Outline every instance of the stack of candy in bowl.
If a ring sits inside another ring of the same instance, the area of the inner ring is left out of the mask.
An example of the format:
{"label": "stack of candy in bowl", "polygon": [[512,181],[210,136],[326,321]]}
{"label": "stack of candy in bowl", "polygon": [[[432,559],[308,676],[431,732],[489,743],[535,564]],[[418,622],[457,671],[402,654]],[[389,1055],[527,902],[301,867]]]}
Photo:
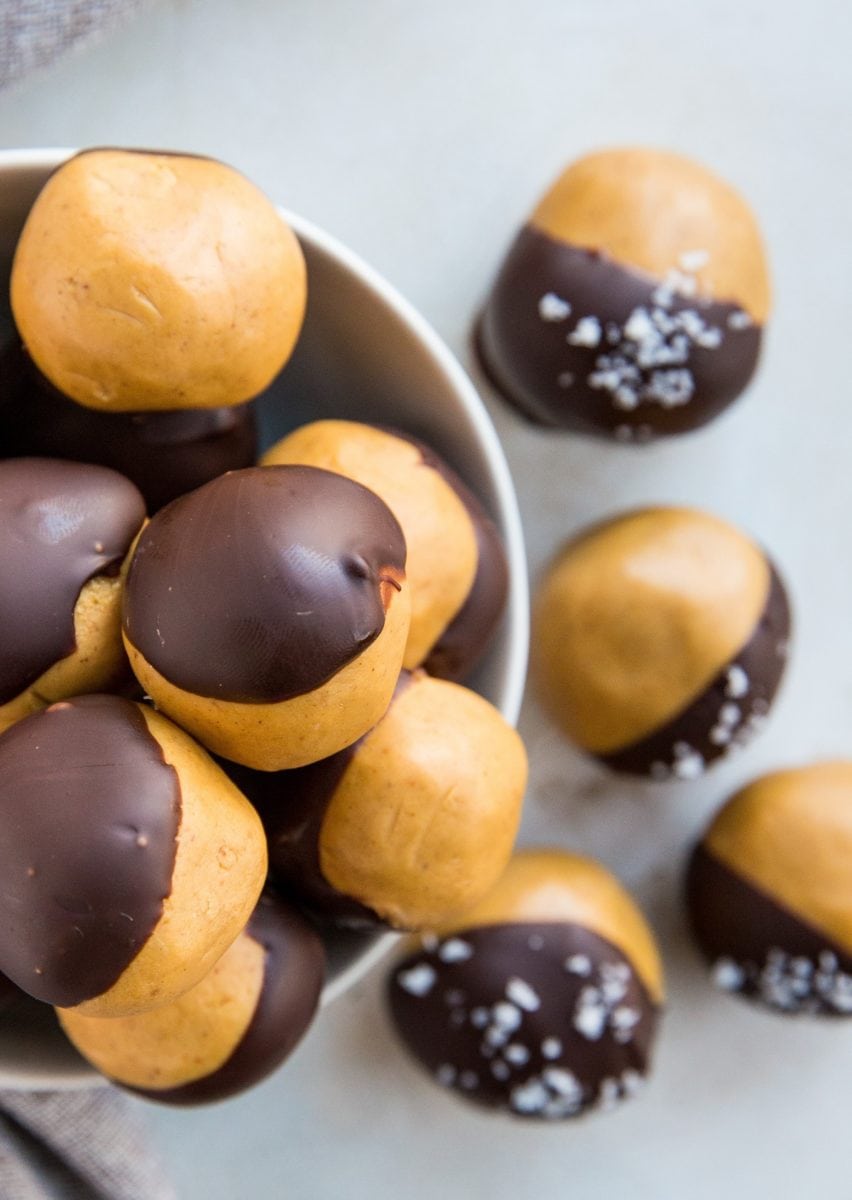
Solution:
{"label": "stack of candy in bowl", "polygon": [[252,400],[276,378],[298,342],[309,282],[299,241],[266,196],[229,166],[193,156],[97,149],[71,157],[50,176],[29,213],[15,251],[9,291],[17,335],[4,352],[0,406],[0,614],[0,859],[6,884],[0,917],[0,966],[6,991],[54,1006],[66,1035],[90,1063],[119,1084],[176,1105],[223,1098],[262,1078],[288,1055],[313,1018],[323,983],[326,927],[423,929],[479,901],[506,867],[517,832],[526,778],[524,746],[495,707],[463,685],[503,616],[509,578],[501,538],[479,500],[431,448],[404,431],[327,418],[296,429],[255,462]]}

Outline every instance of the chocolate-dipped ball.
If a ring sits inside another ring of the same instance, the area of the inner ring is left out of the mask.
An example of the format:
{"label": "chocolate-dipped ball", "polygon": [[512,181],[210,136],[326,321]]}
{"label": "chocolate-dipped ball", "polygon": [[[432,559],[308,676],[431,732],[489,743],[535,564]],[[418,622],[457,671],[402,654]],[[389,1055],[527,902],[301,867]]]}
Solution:
{"label": "chocolate-dipped ball", "polygon": [[0,730],[57,699],[87,691],[112,689],[127,679],[128,671],[120,635],[121,565],[146,516],[143,498],[130,481],[108,468],[36,458],[21,458],[0,462]]}
{"label": "chocolate-dipped ball", "polygon": [[406,1047],[436,1081],[468,1100],[524,1118],[555,1119],[577,1116],[593,1107],[607,1108],[636,1092],[647,1076],[663,995],[662,968],[653,935],[629,896],[609,872],[593,861],[563,852],[539,850],[518,853],[494,889],[461,919],[443,926],[397,964],[388,981],[392,1020]]}
{"label": "chocolate-dipped ball", "polygon": [[734,527],[708,514],[680,508],[640,509],[595,525],[568,543],[555,558],[538,589],[534,611],[533,666],[540,697],[552,717],[577,744],[615,770],[662,779],[693,779],[716,759],[744,743],[762,726],[783,672],[791,619],[783,584],[764,552]]}
{"label": "chocolate-dipped ball", "polygon": [[807,1013],[852,1016],[852,762],[835,761],[764,775],[735,794],[715,816],[692,854],[687,876],[687,900],[694,936],[712,968],[715,984],[785,1013]]}
{"label": "chocolate-dipped ball", "polygon": [[407,548],[406,572],[411,590],[412,616],[403,666],[410,670],[423,665],[431,674],[455,680],[466,676],[485,648],[505,605],[508,581],[505,553],[498,532],[477,499],[448,466],[428,446],[406,434],[343,420],[322,420],[298,428],[265,453],[261,464],[300,463],[339,472],[373,490],[391,509],[403,530]]}
{"label": "chocolate-dipped ball", "polygon": [[759,230],[749,206],[733,188],[702,166],[676,154],[642,149],[620,149],[591,154],[568,167],[543,197],[509,250],[485,307],[477,332],[479,353],[484,369],[500,392],[534,422],[629,441],[692,430],[712,420],[745,389],[755,369],[770,302],[768,270]]}
{"label": "chocolate-dipped ball", "polygon": [[193,1105],[226,1099],[261,1081],[282,1063],[300,1041],[316,1011],[324,976],[325,956],[321,938],[294,909],[265,892],[247,926],[203,979],[178,999],[149,1012],[106,1020],[87,1016],[74,1009],[57,1011],[64,1031],[81,1054],[112,1081],[151,1100],[174,1105]]}
{"label": "chocolate-dipped ball", "polygon": [[11,277],[11,306],[20,333],[36,364],[60,391],[85,406],[116,411],[218,407],[246,402],[266,387],[289,358],[302,324],[306,299],[305,265],[297,239],[268,199],[238,172],[220,162],[193,156],[99,148],[73,156],[51,175],[32,207],[16,248]]}
{"label": "chocolate-dipped ball", "polygon": [[253,404],[217,408],[112,413],[86,408],[64,397],[37,369],[17,339],[0,356],[0,452],[3,456],[40,455],[99,464],[121,472],[140,489],[150,513],[226,471],[254,464],[258,442]]}
{"label": "chocolate-dipped ball", "polygon": [[349,924],[386,923],[405,930],[428,927],[473,904],[493,885],[508,861],[517,832],[527,773],[526,753],[519,737],[490,703],[464,687],[419,673],[402,676],[387,714],[364,738],[331,758],[299,769],[270,775],[241,771],[232,776],[258,808],[268,833],[272,880],[317,912]]}
{"label": "chocolate-dipped ball", "polygon": [[127,575],[124,610],[125,643],[135,675],[156,704],[221,757],[264,770],[280,770],[323,758],[349,745],[379,720],[389,704],[399,673],[409,624],[410,604],[405,574],[405,542],[395,517],[373,492],[342,476],[312,467],[278,466],[233,471],[172,502],[151,520],[138,540]]}
{"label": "chocolate-dipped ball", "polygon": [[213,761],[184,733],[152,709],[116,697],[95,695],[62,701],[14,725],[0,736],[0,970],[32,997],[98,1017],[122,1016],[168,1003],[199,981],[238,935],[253,910],[265,879],[267,863],[263,829],[252,807]]}

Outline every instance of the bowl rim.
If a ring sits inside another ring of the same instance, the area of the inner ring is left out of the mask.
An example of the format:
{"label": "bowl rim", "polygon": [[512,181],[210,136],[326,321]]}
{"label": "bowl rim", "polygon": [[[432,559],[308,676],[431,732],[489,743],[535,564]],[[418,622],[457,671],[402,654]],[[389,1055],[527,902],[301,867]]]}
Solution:
{"label": "bowl rim", "polygon": [[[282,206],[274,206],[300,239],[339,264],[371,291],[424,348],[447,387],[457,398],[480,443],[498,509],[493,513],[503,533],[509,569],[509,591],[507,599],[506,662],[498,709],[513,727],[519,718],[526,677],[529,648],[529,585],[523,529],[514,485],[501,442],[484,402],[460,362],[422,314],[396,288],[358,254],[315,223]],[[66,1090],[103,1085],[108,1082],[83,1063],[79,1070],[66,1069],[60,1076],[30,1075],[25,1071],[8,1072],[0,1065],[0,1087],[35,1090]],[[388,932],[377,937],[374,943],[323,988],[320,1007],[325,1008],[369,973],[400,938],[400,934]],[[54,169],[78,151],[68,147],[0,149],[0,173],[16,169]]]}

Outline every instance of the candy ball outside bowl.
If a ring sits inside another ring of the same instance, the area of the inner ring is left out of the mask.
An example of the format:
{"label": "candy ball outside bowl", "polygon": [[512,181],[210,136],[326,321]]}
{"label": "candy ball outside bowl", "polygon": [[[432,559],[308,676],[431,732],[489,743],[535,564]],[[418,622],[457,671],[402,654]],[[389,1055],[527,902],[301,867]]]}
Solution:
{"label": "candy ball outside bowl", "polygon": [[[262,450],[302,423],[323,418],[341,418],[392,426],[422,439],[442,456],[483,503],[504,538],[510,573],[509,595],[502,621],[489,647],[467,683],[491,701],[514,724],[520,707],[528,649],[528,591],[522,532],[513,486],[500,443],[481,400],[463,370],[423,318],[378,274],[339,242],[301,217],[280,210],[300,241],[308,269],[308,305],[304,326],[294,354],[279,377],[256,402]],[[25,1089],[72,1088],[100,1081],[60,1034],[50,1007],[12,995],[0,1010],[0,1086]],[[2,333],[6,343],[12,332],[8,303],[8,277],[15,245],[28,211],[48,176],[72,152],[65,150],[14,150],[0,152],[0,258],[3,272]],[[339,930],[326,936],[329,967],[322,1003],[328,1003],[361,978],[388,949],[396,934]]]}

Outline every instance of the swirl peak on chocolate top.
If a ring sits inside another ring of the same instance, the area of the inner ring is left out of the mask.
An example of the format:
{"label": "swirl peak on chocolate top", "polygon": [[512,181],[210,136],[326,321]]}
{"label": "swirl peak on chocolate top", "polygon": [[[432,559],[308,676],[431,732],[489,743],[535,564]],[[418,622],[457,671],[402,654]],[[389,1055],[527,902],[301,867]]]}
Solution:
{"label": "swirl peak on chocolate top", "polygon": [[167,681],[195,694],[230,701],[263,703],[281,701],[315,690],[361,653],[381,633],[391,595],[404,581],[406,549],[402,531],[389,509],[373,492],[349,479],[322,469],[289,465],[232,471],[166,506],[143,531],[131,564],[125,594],[124,627],[129,641]]}
{"label": "swirl peak on chocolate top", "polygon": [[145,518],[145,504],[137,488],[119,473],[104,467],[40,458],[20,458],[0,462],[0,564],[0,705],[14,698],[35,682],[49,667],[75,651],[74,609],[82,587],[96,575],[116,571]]}
{"label": "swirl peak on chocolate top", "polygon": [[181,794],[178,779],[136,705],[114,696],[92,695],[61,702],[12,726],[0,738],[0,876],[4,880],[0,905],[0,969],[21,988],[38,999],[69,1008],[108,990],[140,952],[161,918],[164,900],[170,893],[181,813]]}

